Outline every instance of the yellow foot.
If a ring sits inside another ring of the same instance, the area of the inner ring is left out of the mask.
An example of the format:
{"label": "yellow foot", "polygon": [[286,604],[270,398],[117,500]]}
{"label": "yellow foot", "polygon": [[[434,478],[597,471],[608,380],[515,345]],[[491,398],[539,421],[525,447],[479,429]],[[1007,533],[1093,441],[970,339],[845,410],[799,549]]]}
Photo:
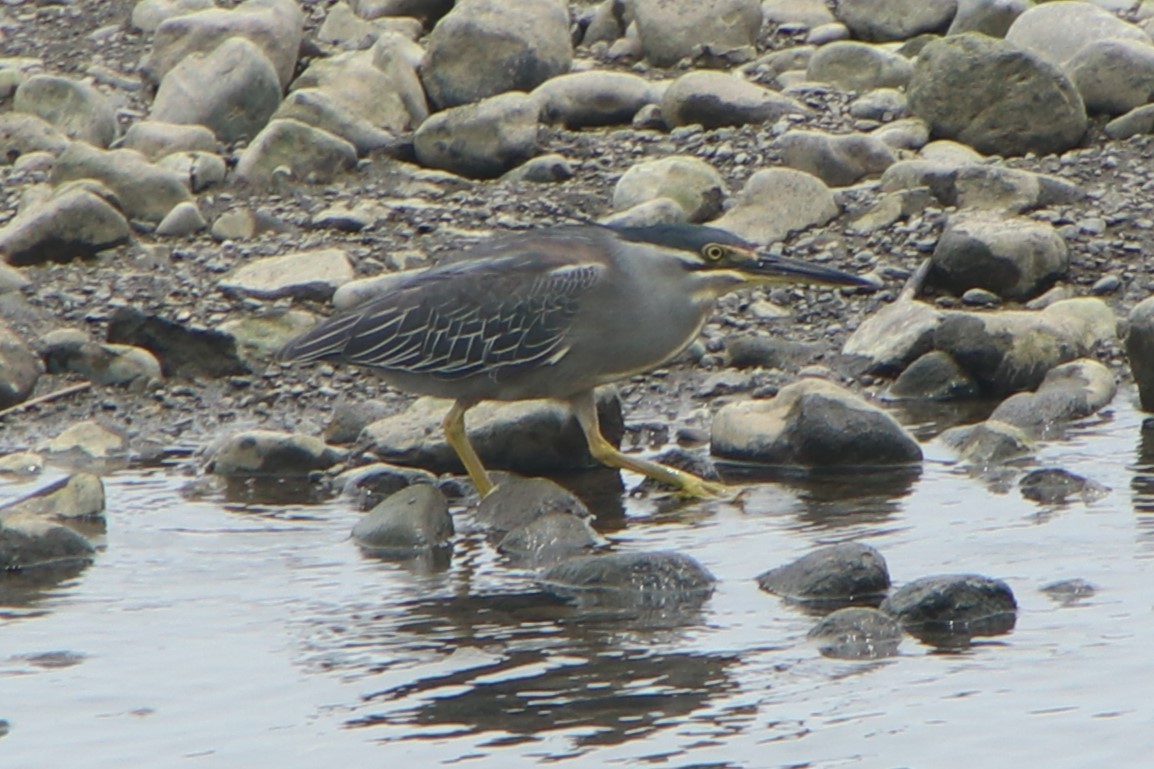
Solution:
{"label": "yellow foot", "polygon": [[734,495],[738,490],[720,482],[710,481],[687,473],[685,476],[679,479],[679,486],[674,493],[678,496],[701,499],[719,499]]}

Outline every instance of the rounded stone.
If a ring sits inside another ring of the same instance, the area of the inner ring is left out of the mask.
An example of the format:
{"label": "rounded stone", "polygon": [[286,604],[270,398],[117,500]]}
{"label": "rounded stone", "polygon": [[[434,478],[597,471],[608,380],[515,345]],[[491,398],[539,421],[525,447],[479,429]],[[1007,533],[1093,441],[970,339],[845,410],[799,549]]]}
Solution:
{"label": "rounded stone", "polygon": [[720,212],[726,193],[725,184],[719,172],[705,160],[693,156],[675,155],[655,160],[644,161],[633,166],[618,180],[613,193],[613,205],[616,210],[624,210],[658,198],[667,198],[675,201],[683,208],[690,222],[702,222],[713,218]]}

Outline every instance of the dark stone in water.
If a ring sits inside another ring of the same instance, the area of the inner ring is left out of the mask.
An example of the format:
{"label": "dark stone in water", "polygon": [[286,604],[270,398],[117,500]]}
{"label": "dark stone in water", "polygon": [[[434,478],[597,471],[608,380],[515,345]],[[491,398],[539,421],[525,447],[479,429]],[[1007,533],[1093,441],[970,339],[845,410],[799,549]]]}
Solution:
{"label": "dark stone in water", "polygon": [[902,638],[901,626],[888,615],[876,609],[865,607],[847,607],[835,611],[824,618],[808,632],[808,638],[818,641],[820,650],[824,656],[842,659],[873,659],[894,656]]}
{"label": "dark stone in water", "polygon": [[1097,590],[1094,585],[1081,578],[1076,578],[1049,583],[1039,589],[1053,600],[1064,606],[1076,604],[1095,595]]}
{"label": "dark stone in water", "polygon": [[803,604],[839,607],[854,604],[867,604],[875,606],[881,601],[890,585],[890,578],[884,557],[873,547],[859,543],[844,543],[818,549],[792,562],[768,571],[758,576],[758,585],[763,590]]}
{"label": "dark stone in water", "polygon": [[942,575],[921,578],[905,585],[892,593],[878,608],[897,619],[905,630],[925,642],[939,647],[955,647],[968,645],[972,637],[1000,635],[1010,631],[1016,622],[1017,605],[1010,587],[1003,581],[979,575]]}
{"label": "dark stone in water", "polygon": [[375,555],[408,555],[447,545],[454,533],[454,526],[444,497],[439,490],[429,484],[418,484],[392,494],[363,517],[353,528],[352,535],[358,545]]}
{"label": "dark stone in water", "polygon": [[540,577],[545,588],[558,595],[574,599],[583,607],[681,608],[687,604],[699,605],[712,593],[715,582],[713,575],[694,559],[680,553],[659,551],[635,553],[615,553],[572,558],[550,567]]}
{"label": "dark stone in water", "polygon": [[537,561],[552,560],[573,556],[583,550],[594,547],[600,542],[597,535],[589,523],[589,519],[563,512],[550,512],[508,532],[497,544],[497,549],[504,553]]}
{"label": "dark stone in water", "polygon": [[1060,504],[1065,502],[1072,496],[1077,496],[1084,500],[1101,495],[1106,491],[1104,487],[1086,478],[1060,468],[1043,468],[1029,473],[1020,481],[1019,486],[1024,498],[1044,504]]}
{"label": "dark stone in water", "polygon": [[581,500],[554,482],[543,478],[526,478],[509,473],[502,476],[493,491],[481,500],[475,512],[476,521],[496,533],[505,533],[526,525],[547,514],[560,513],[585,518],[590,517],[590,512]]}

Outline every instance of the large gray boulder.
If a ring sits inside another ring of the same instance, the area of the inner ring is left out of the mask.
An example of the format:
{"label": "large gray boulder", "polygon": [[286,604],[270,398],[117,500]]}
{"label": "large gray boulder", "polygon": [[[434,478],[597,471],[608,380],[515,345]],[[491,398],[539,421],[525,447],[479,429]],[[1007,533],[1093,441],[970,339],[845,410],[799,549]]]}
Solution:
{"label": "large gray boulder", "polygon": [[698,157],[685,155],[673,155],[637,163],[622,175],[615,186],[613,196],[614,209],[620,211],[662,198],[673,200],[682,208],[689,222],[702,222],[715,217],[721,210],[726,193],[725,183],[718,171],[706,161]]}
{"label": "large gray boulder", "polygon": [[233,9],[213,8],[168,18],[160,23],[152,40],[152,48],[140,66],[143,75],[155,84],[159,84],[167,73],[188,55],[195,53],[207,54],[231,36],[247,38],[264,51],[276,70],[282,89],[291,81],[299,54],[303,31],[304,16],[301,6],[294,0],[246,0]]}
{"label": "large gray boulder", "polygon": [[1138,388],[1140,401],[1143,411],[1154,412],[1154,295],[1138,303],[1130,312],[1126,342],[1126,352],[1133,377]]}
{"label": "large gray boulder", "polygon": [[171,68],[162,79],[150,113],[151,120],[172,123],[201,125],[210,129],[219,140],[228,143],[253,137],[266,125],[281,100],[281,86],[274,66],[262,49],[244,37],[232,37],[207,53],[191,53]]}
{"label": "large gray boulder", "polygon": [[46,200],[22,210],[0,230],[0,258],[11,264],[19,266],[49,262],[65,262],[94,255],[100,251],[127,243],[131,236],[131,229],[114,194],[97,183],[69,183],[61,186]]}
{"label": "large gray boulder", "polygon": [[1154,44],[1130,39],[1107,39],[1089,42],[1065,64],[1065,68],[1081,95],[1088,111],[1100,114],[1119,115],[1146,104],[1154,90]]}
{"label": "large gray boulder", "polygon": [[114,193],[127,218],[159,223],[177,204],[192,200],[187,179],[176,173],[160,168],[135,151],[125,149],[104,151],[82,142],[73,142],[58,158],[50,177],[50,183],[58,186],[69,180],[96,179]]}
{"label": "large gray boulder", "polygon": [[979,382],[984,392],[1002,396],[1023,390],[1033,390],[1042,383],[1047,373],[1056,366],[1091,354],[1098,345],[1115,339],[1117,323],[1111,308],[1098,298],[1077,298],[1057,302],[1040,311],[1012,310],[997,312],[947,312],[934,331],[933,347],[948,353]]}
{"label": "large gray boulder", "polygon": [[27,399],[35,388],[40,376],[44,373],[44,367],[39,356],[6,324],[0,321],[0,410],[20,403]]}
{"label": "large gray boulder", "polygon": [[285,172],[295,179],[310,182],[327,182],[356,165],[357,157],[356,149],[352,144],[340,137],[293,119],[279,118],[270,122],[241,153],[236,169],[237,177],[253,184],[269,184],[279,172]]}
{"label": "large gray boulder", "polygon": [[1012,44],[1054,64],[1062,65],[1068,62],[1088,44],[1102,40],[1132,40],[1149,46],[1152,42],[1150,36],[1141,28],[1090,2],[1062,0],[1058,2],[1040,3],[1020,14],[1006,32],[1005,39]]}
{"label": "large gray boulder", "polygon": [[574,129],[579,128],[630,123],[635,114],[644,106],[655,102],[656,90],[649,80],[632,73],[593,70],[562,75],[549,79],[533,90],[530,96],[538,103],[541,122],[561,124]]}
{"label": "large gray boulder", "polygon": [[752,48],[756,43],[762,24],[762,10],[758,0],[634,0],[632,10],[637,30],[646,58],[656,67],[670,67],[687,57],[693,57],[709,52],[720,54],[744,47]]}
{"label": "large gray boulder", "polygon": [[819,379],[803,379],[782,389],[774,399],[738,402],[723,406],[715,416],[712,427],[711,453],[718,458],[780,466],[825,467],[900,465],[921,462],[922,452],[917,442],[892,416],[838,385]]}
{"label": "large gray boulder", "polygon": [[985,154],[1012,155],[1057,153],[1071,148],[1080,141],[1087,127],[1086,109],[1076,88],[1057,66],[1008,42],[978,34],[970,33],[936,40],[926,45],[917,59],[908,91],[910,110],[928,122],[935,136],[962,141]]}
{"label": "large gray boulder", "polygon": [[810,173],[832,187],[845,187],[853,184],[868,176],[880,175],[897,160],[894,152],[881,140],[867,134],[856,133],[835,135],[817,131],[789,131],[776,140],[774,146],[781,152],[783,165]]}
{"label": "large gray boulder", "polygon": [[35,75],[22,83],[16,90],[12,104],[14,111],[37,115],[53,125],[70,138],[80,140],[99,147],[108,147],[116,137],[118,128],[115,112],[110,101],[92,85],[65,77],[46,75]]}
{"label": "large gray boulder", "polygon": [[513,91],[487,98],[476,103],[447,109],[430,117],[414,132],[413,143],[418,162],[427,167],[445,170],[470,178],[491,178],[499,176],[531,158],[538,151],[538,104],[525,93]]}
{"label": "large gray boulder", "polygon": [[569,19],[565,5],[554,0],[523,0],[515,4],[502,0],[467,0],[459,3],[437,23],[429,37],[420,75],[430,102],[439,109],[458,106],[509,91],[530,91],[548,79],[568,72],[572,61],[572,46],[569,33]]}
{"label": "large gray boulder", "polygon": [[957,0],[841,0],[834,5],[834,16],[848,27],[855,38],[876,42],[903,40],[925,33],[940,33],[945,31],[953,18],[957,8]]}
{"label": "large gray boulder", "polygon": [[772,123],[785,116],[803,114],[808,110],[794,99],[722,72],[697,70],[678,77],[666,90],[661,100],[661,115],[669,127],[697,124],[709,129],[725,126],[766,123]]}
{"label": "large gray boulder", "polygon": [[767,244],[782,240],[792,232],[827,223],[838,215],[839,209],[833,193],[824,182],[811,174],[790,168],[769,168],[755,172],[735,196],[732,207],[713,224],[755,243]]}
{"label": "large gray boulder", "polygon": [[864,92],[879,88],[905,88],[912,78],[913,64],[906,57],[880,47],[857,41],[838,41],[817,48],[809,59],[806,74],[807,80],[829,83],[845,91]]}
{"label": "large gray boulder", "polygon": [[1051,224],[1018,217],[1006,217],[993,213],[979,212],[958,214],[951,217],[933,252],[931,281],[959,296],[971,288],[983,288],[1008,299],[1024,300],[1040,294],[1069,269],[1069,254],[1065,241]]}

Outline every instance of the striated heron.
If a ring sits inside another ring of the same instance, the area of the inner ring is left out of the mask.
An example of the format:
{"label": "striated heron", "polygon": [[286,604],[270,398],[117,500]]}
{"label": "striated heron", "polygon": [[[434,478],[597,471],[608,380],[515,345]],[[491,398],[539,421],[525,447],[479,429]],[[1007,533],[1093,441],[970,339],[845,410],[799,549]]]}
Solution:
{"label": "striated heron", "polygon": [[685,349],[701,330],[717,298],[742,287],[786,283],[873,286],[863,278],[816,264],[758,253],[755,246],[721,229],[699,225],[659,225],[643,227],[611,227],[588,224],[563,226],[502,237],[480,244],[448,263],[402,275],[381,294],[345,313],[330,318],[288,343],[280,353],[281,360],[321,360],[369,367],[396,389],[455,400],[443,422],[446,439],[457,453],[480,494],[488,494],[494,486],[466,434],[464,413],[478,402],[548,398],[568,403],[583,431],[592,456],[603,464],[647,475],[691,496],[713,496],[724,488],[686,472],[620,452],[600,433],[593,388],[658,367]]}

